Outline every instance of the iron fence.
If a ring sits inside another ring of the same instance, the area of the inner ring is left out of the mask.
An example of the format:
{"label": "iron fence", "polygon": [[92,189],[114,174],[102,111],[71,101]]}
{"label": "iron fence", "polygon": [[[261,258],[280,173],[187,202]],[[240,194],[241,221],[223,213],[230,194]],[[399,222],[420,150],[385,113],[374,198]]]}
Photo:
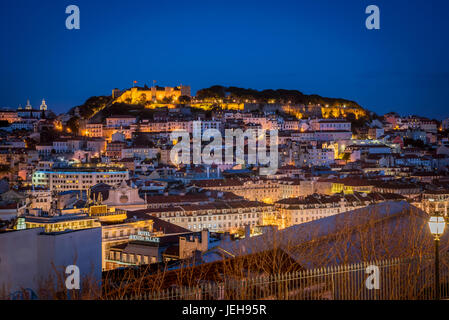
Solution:
{"label": "iron fence", "polygon": [[[421,257],[412,259],[394,259],[359,263],[348,265],[340,265],[275,275],[264,275],[252,276],[242,279],[229,279],[223,282],[204,282],[193,287],[182,287],[176,286],[163,290],[148,291],[137,295],[127,295],[114,298],[125,300],[430,300],[435,298],[434,271],[434,257]],[[440,289],[442,298],[449,298],[449,254],[443,254],[440,259]]]}

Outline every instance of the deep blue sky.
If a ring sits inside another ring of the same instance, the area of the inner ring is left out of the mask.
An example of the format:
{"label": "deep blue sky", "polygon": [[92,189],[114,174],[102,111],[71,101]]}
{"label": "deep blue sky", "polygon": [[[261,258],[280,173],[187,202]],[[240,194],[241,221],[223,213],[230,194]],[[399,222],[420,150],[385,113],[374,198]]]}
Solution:
{"label": "deep blue sky", "polygon": [[[38,106],[42,98],[46,98],[50,108],[59,113],[82,103],[90,96],[109,94],[114,87],[131,87],[133,79],[150,85],[153,78],[161,86],[184,84],[191,85],[193,91],[216,84],[231,85],[257,89],[277,88],[296,89],[308,94],[316,93],[325,96],[351,99],[380,114],[393,110],[403,114],[413,113],[438,118],[449,117],[449,0],[374,0],[218,1],[136,0],[132,1],[58,0],[1,0],[0,107],[16,107],[30,99],[33,105]],[[79,5],[81,13],[81,30],[70,31],[65,28],[65,7],[71,4]],[[379,5],[381,12],[381,30],[368,31],[365,27],[365,8],[371,4]]]}

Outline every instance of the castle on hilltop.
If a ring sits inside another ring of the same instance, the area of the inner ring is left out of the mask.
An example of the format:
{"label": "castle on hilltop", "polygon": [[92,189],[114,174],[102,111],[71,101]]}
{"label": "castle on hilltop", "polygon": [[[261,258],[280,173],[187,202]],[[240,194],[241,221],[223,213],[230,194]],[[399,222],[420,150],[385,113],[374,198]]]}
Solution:
{"label": "castle on hilltop", "polygon": [[185,86],[181,85],[177,87],[164,87],[154,86],[150,88],[146,87],[134,87],[130,89],[123,91],[118,90],[120,89],[114,89],[112,92],[112,97],[119,103],[124,103],[135,104],[153,102],[160,102],[168,99],[173,102],[175,102],[182,96],[191,97],[191,90],[190,86]]}

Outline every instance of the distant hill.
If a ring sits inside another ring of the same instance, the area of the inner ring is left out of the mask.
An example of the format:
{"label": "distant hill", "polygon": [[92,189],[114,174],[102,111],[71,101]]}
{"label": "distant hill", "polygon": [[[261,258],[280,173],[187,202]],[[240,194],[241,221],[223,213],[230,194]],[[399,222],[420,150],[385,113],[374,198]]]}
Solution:
{"label": "distant hill", "polygon": [[[196,97],[202,100],[211,101],[224,99],[231,100],[235,99],[241,102],[273,103],[306,105],[310,104],[315,105],[320,104],[323,108],[323,114],[327,117],[334,117],[343,116],[349,113],[360,113],[362,116],[366,114],[365,110],[356,102],[347,99],[322,97],[318,95],[306,95],[299,91],[295,90],[286,90],[282,89],[274,90],[270,89],[260,91],[252,89],[247,89],[235,87],[227,87],[215,85],[209,88],[202,89],[198,91]],[[81,118],[90,120],[96,122],[101,122],[107,117],[114,114],[144,116],[148,116],[155,111],[145,107],[145,105],[119,102],[111,96],[95,96],[90,98],[82,105],[73,108],[67,113],[73,116],[78,112]],[[340,113],[338,109],[343,106],[346,106],[345,112]]]}
{"label": "distant hill", "polygon": [[197,98],[202,99],[223,99],[227,97],[243,100],[255,100],[260,103],[263,102],[267,103],[271,100],[282,103],[302,104],[306,105],[313,104],[329,105],[330,107],[347,105],[345,106],[356,108],[362,108],[359,104],[350,100],[339,98],[332,98],[322,97],[318,95],[306,95],[297,90],[291,90],[279,89],[275,90],[269,89],[260,91],[252,89],[247,89],[236,87],[226,87],[217,85],[209,88],[202,89],[197,92]]}
{"label": "distant hill", "polygon": [[89,119],[93,116],[98,112],[102,110],[107,106],[111,105],[114,99],[110,96],[93,96],[88,99],[83,105],[77,106],[69,110],[68,114],[74,116],[77,109],[80,116],[84,119]]}

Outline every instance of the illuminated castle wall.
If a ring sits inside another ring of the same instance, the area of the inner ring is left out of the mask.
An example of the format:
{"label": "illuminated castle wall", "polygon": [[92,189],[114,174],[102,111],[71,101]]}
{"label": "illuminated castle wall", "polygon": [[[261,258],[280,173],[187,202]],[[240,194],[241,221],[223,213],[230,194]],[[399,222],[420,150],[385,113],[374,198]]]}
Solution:
{"label": "illuminated castle wall", "polygon": [[303,105],[299,106],[295,105],[292,106],[288,105],[282,106],[282,110],[286,113],[294,116],[299,119],[305,118],[309,116],[313,117],[326,118],[346,118],[349,114],[353,114],[356,119],[366,116],[366,112],[364,109],[360,108],[344,106],[323,106],[318,104],[316,105]]}
{"label": "illuminated castle wall", "polygon": [[116,99],[116,102],[121,103],[128,103],[137,104],[141,103],[162,101],[165,98],[171,98],[173,102],[176,102],[180,96],[191,96],[190,86],[182,86],[177,87],[167,87],[163,88],[159,87],[143,88],[139,88],[135,87],[128,90],[122,93],[121,96]]}

